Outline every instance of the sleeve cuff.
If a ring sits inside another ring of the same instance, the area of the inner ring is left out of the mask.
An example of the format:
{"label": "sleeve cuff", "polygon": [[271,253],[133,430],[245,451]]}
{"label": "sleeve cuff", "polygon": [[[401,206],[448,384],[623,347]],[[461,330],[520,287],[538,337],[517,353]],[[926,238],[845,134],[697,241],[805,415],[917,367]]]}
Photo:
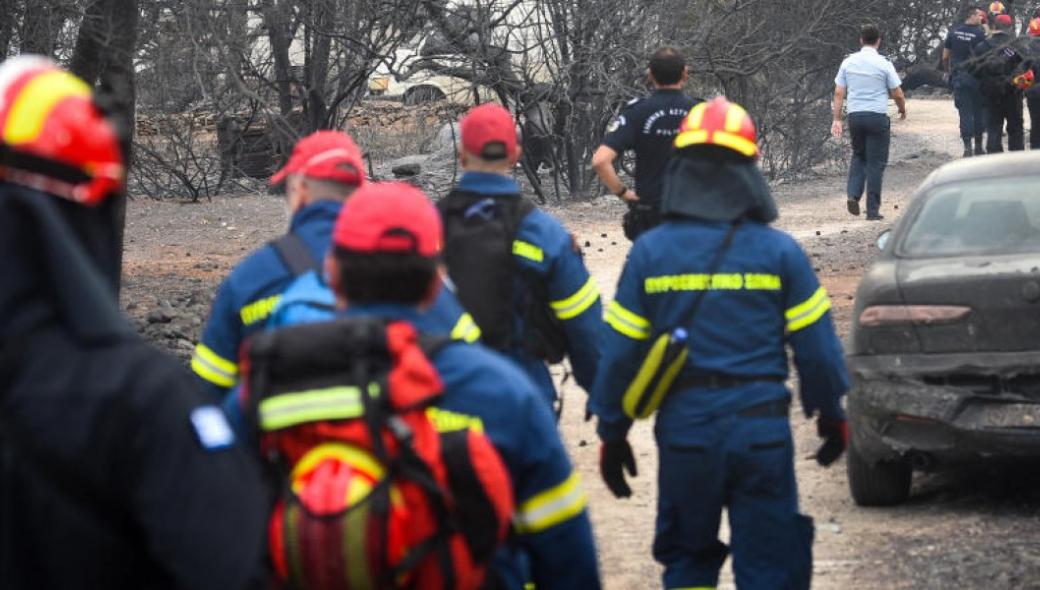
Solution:
{"label": "sleeve cuff", "polygon": [[617,421],[609,421],[602,418],[598,418],[597,430],[597,434],[602,441],[611,441],[620,440],[626,438],[633,422],[625,417]]}

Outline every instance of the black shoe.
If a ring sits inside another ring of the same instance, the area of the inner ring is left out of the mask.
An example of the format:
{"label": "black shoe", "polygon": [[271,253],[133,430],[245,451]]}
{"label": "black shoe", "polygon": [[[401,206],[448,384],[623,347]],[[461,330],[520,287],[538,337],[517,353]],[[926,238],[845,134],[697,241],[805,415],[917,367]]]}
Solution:
{"label": "black shoe", "polygon": [[859,202],[854,199],[847,199],[847,209],[849,213],[855,216],[860,216],[860,209]]}
{"label": "black shoe", "polygon": [[877,215],[868,215],[866,218],[867,221],[880,221],[884,219],[884,216],[880,214],[875,214]]}

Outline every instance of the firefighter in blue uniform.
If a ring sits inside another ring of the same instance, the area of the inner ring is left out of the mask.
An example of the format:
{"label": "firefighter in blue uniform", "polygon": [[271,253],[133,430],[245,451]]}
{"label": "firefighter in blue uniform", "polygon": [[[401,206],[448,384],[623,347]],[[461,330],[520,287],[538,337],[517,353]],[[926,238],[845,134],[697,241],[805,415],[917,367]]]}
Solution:
{"label": "firefighter in blue uniform", "polygon": [[[609,327],[591,403],[602,442],[601,473],[610,490],[619,498],[631,495],[623,470],[635,475],[635,461],[626,439],[634,415],[648,417],[659,403],[655,434],[659,449],[659,495],[654,557],[665,566],[663,580],[665,588],[714,588],[729,549],[717,539],[721,509],[728,508],[736,585],[743,589],[808,588],[811,566],[812,523],[798,512],[792,441],[788,417],[790,395],[784,385],[789,370],[785,346],[792,346],[800,379],[801,403],[807,415],[818,415],[818,431],[825,440],[816,459],[827,466],[844,452],[848,432],[840,399],[849,386],[841,346],[833,327],[829,300],[803,251],[791,237],[767,226],[778,214],[755,160],[758,152],[754,124],[742,108],[720,97],[692,109],[676,139],[677,154],[667,171],[663,204],[665,223],[636,241],[605,317]],[[655,342],[663,338],[664,356]]]}
{"label": "firefighter in blue uniform", "polygon": [[[479,326],[482,341],[514,360],[541,390],[549,405],[556,401],[557,393],[545,361],[558,362],[565,353],[579,385],[590,391],[598,362],[601,309],[598,283],[590,276],[574,238],[555,217],[526,203],[512,174],[520,155],[515,122],[509,112],[499,105],[487,104],[472,109],[461,121],[460,163],[464,173],[455,189],[438,204],[445,222],[447,269],[461,302]],[[507,218],[502,235],[494,235],[492,242],[465,242],[456,230],[460,231],[500,214]],[[490,250],[501,242],[502,260],[493,257]]]}
{"label": "firefighter in blue uniform", "polygon": [[[656,51],[649,61],[647,76],[655,91],[647,97],[631,101],[608,127],[602,143],[593,156],[592,164],[604,186],[628,204],[629,210],[624,217],[623,226],[626,237],[633,241],[641,234],[659,224],[663,174],[673,151],[672,144],[684,117],[700,100],[686,96],[682,89],[688,78],[688,70],[683,56],[673,48],[665,47]],[[615,160],[628,150],[635,153],[635,190],[623,184],[614,167]]]}
{"label": "firefighter in blue uniform", "polygon": [[[510,361],[479,344],[470,344],[455,338],[432,358],[444,385],[444,395],[434,415],[437,427],[443,431],[469,427],[481,428],[500,453],[512,478],[517,510],[513,540],[496,561],[494,571],[506,588],[520,590],[529,576],[539,589],[595,589],[600,587],[594,542],[586,508],[587,498],[570,463],[551,414],[534,385]],[[373,183],[358,191],[344,208],[336,227],[327,273],[336,292],[336,307],[349,316],[370,316],[409,322],[422,331],[428,309],[443,284],[438,275],[436,258],[442,245],[442,230],[437,211],[419,190],[401,183]]]}
{"label": "firefighter in blue uniform", "polygon": [[980,82],[970,67],[975,47],[987,37],[982,23],[986,20],[985,12],[980,8],[975,6],[968,9],[963,23],[949,31],[944,43],[943,64],[955,97],[955,104],[959,114],[960,132],[964,146],[963,157],[984,154],[985,114]]}
{"label": "firefighter in blue uniform", "polygon": [[280,240],[265,245],[237,265],[217,291],[209,318],[194,352],[191,365],[194,372],[220,400],[238,381],[238,355],[241,344],[249,335],[262,328],[286,288],[295,277],[310,269],[318,269],[330,242],[332,227],[346,197],[365,182],[361,153],[350,137],[339,131],[319,131],[299,141],[286,165],[271,178],[272,185],[286,182],[288,207],[292,215],[288,234]]}

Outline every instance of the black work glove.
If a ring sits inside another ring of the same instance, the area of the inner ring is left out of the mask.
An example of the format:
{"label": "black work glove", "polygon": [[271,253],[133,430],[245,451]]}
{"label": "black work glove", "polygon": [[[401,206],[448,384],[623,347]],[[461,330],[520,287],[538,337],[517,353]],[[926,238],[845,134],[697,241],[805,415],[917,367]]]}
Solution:
{"label": "black work glove", "polygon": [[817,427],[818,435],[825,440],[815,455],[816,460],[822,467],[827,467],[834,463],[843,454],[847,447],[849,438],[847,420],[821,417],[817,421]]}
{"label": "black work glove", "polygon": [[613,441],[603,441],[601,448],[600,469],[603,480],[613,495],[618,498],[626,498],[631,496],[632,492],[625,479],[624,473],[627,469],[630,476],[634,477],[638,475],[635,459],[630,445],[625,438]]}

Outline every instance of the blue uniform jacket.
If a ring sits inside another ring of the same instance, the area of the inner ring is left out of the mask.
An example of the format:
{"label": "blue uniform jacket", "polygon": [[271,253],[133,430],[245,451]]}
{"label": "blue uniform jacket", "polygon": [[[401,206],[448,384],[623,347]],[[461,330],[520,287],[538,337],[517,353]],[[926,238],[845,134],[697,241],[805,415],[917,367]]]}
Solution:
{"label": "blue uniform jacket", "polygon": [[[594,540],[586,508],[587,497],[565,451],[552,414],[529,379],[504,357],[479,344],[471,344],[456,340],[443,348],[432,359],[444,385],[444,394],[433,416],[438,429],[445,431],[467,426],[482,429],[499,452],[511,476],[516,509],[513,540],[496,559],[495,569],[512,590],[525,588],[524,561],[529,564],[531,579],[539,590],[560,589],[595,589],[600,587]],[[422,332],[429,323],[430,313],[399,305],[352,306],[342,313],[348,316],[374,316],[406,321]]]}
{"label": "blue uniform jacket", "polygon": [[[241,343],[249,336],[264,326],[271,312],[276,306],[284,290],[294,278],[273,247],[267,244],[251,254],[236,267],[218,289],[209,318],[194,352],[191,364],[194,373],[203,381],[207,388],[220,398],[238,382],[238,356]],[[302,208],[291,219],[290,232],[300,237],[309,248],[317,263],[323,259],[331,242],[332,229],[343,203],[335,201],[320,201]]]}
{"label": "blue uniform jacket", "polygon": [[[598,284],[590,275],[571,235],[558,220],[546,212],[536,209],[523,219],[515,237],[513,250],[516,263],[532,270],[546,281],[550,300],[549,304],[564,326],[567,337],[567,353],[576,381],[587,391],[591,391],[599,358],[599,336],[602,313]],[[489,195],[520,194],[520,188],[512,178],[498,174],[467,172],[461,179],[457,188],[464,191]],[[545,363],[517,348],[507,355],[522,367],[550,403],[556,400],[556,389]],[[514,316],[514,332],[520,334],[524,328],[521,315],[518,311]],[[516,302],[520,300],[520,284],[518,278]]]}
{"label": "blue uniform jacket", "polygon": [[[654,338],[679,326],[688,328],[690,353],[683,374],[704,373],[749,377],[756,376],[787,377],[788,371],[787,344],[794,352],[804,410],[810,416],[817,412],[832,418],[845,417],[839,400],[849,387],[841,345],[833,326],[828,295],[818,282],[810,262],[793,238],[764,224],[747,221],[740,226],[716,273],[709,277],[707,268],[729,230],[729,224],[677,219],[648,232],[635,243],[620,279],[616,299],[607,307],[604,354],[593,391],[591,409],[599,418],[598,432],[605,441],[625,437],[632,422],[622,412],[621,397],[635,375]],[[663,416],[674,408],[687,419],[708,418],[790,395],[780,382],[759,381],[730,389],[696,389],[672,392],[659,410]],[[689,310],[697,293],[706,291],[691,328]]]}

